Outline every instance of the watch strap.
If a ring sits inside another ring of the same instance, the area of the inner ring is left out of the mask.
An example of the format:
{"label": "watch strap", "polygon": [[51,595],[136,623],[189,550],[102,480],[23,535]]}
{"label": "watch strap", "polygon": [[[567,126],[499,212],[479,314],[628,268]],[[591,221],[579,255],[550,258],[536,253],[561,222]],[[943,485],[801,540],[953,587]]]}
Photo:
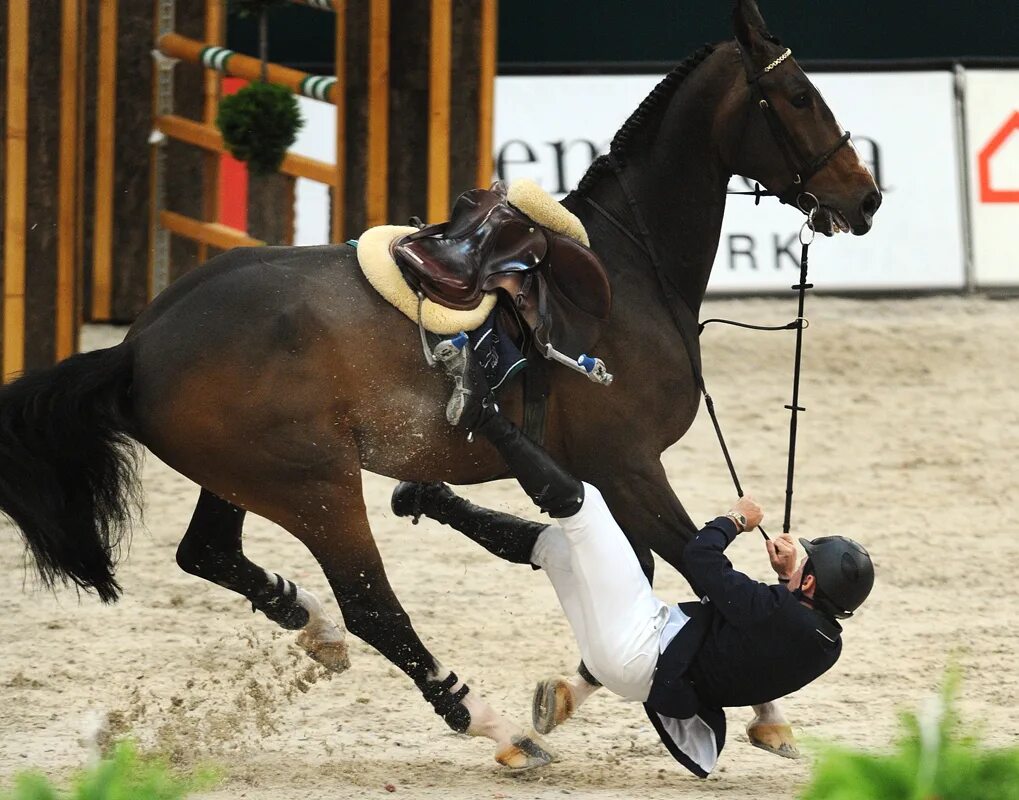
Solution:
{"label": "watch strap", "polygon": [[726,517],[732,520],[736,525],[739,532],[745,532],[748,526],[746,516],[737,512],[731,511],[726,514]]}

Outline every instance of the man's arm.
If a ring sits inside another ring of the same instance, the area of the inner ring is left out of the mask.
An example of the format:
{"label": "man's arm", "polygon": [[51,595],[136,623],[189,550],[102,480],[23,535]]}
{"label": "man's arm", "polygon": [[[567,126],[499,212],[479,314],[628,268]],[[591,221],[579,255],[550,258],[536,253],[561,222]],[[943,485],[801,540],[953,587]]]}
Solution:
{"label": "man's arm", "polygon": [[717,518],[706,526],[687,546],[684,555],[684,574],[699,595],[708,597],[718,610],[733,624],[746,624],[769,615],[781,601],[780,589],[762,584],[735,570],[723,552],[741,531],[740,516],[746,518],[746,528],[756,527],[763,518],[759,508],[746,497],[733,509],[734,515]]}

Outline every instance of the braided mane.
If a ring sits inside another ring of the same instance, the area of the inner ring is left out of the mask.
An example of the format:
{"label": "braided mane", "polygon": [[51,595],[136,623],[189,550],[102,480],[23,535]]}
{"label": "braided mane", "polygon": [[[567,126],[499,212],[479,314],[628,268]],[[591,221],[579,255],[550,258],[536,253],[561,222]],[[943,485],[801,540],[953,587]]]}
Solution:
{"label": "braided mane", "polygon": [[611,142],[609,154],[600,156],[591,164],[574,191],[581,194],[587,192],[602,175],[612,170],[613,162],[620,164],[624,163],[640,133],[644,132],[661,121],[665,108],[675,92],[687,77],[705,60],[714,52],[716,46],[706,44],[689,56],[664,77],[645,98],[616,133]]}

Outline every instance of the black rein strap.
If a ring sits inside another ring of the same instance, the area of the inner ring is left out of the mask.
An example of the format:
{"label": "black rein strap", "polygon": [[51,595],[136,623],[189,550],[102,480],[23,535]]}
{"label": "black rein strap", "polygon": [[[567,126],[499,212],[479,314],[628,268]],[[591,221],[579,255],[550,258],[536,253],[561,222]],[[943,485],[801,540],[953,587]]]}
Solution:
{"label": "black rein strap", "polygon": [[[807,410],[799,405],[799,387],[800,381],[803,331],[807,326],[804,316],[805,299],[806,291],[813,288],[813,284],[807,283],[808,261],[809,248],[813,238],[812,226],[810,239],[805,239],[801,230],[801,258],[799,283],[790,288],[798,292],[798,314],[796,322],[796,337],[792,397],[791,404],[784,407],[791,411],[787,472],[786,497],[783,524],[783,533],[790,533],[796,446],[798,412]],[[811,225],[813,214],[812,212],[804,228]]]}

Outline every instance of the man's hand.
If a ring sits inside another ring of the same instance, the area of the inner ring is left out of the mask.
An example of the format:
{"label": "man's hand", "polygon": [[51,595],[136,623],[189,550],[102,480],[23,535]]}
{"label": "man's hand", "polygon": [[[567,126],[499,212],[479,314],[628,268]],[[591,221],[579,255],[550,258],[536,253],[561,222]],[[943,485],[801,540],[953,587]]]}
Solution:
{"label": "man's hand", "polygon": [[757,527],[763,519],[763,512],[756,502],[752,500],[749,496],[745,496],[736,503],[729,513],[739,515],[745,517],[747,522],[742,531],[751,530]]}
{"label": "man's hand", "polygon": [[797,568],[797,551],[795,543],[789,534],[784,533],[765,542],[772,567],[780,578],[788,580]]}

